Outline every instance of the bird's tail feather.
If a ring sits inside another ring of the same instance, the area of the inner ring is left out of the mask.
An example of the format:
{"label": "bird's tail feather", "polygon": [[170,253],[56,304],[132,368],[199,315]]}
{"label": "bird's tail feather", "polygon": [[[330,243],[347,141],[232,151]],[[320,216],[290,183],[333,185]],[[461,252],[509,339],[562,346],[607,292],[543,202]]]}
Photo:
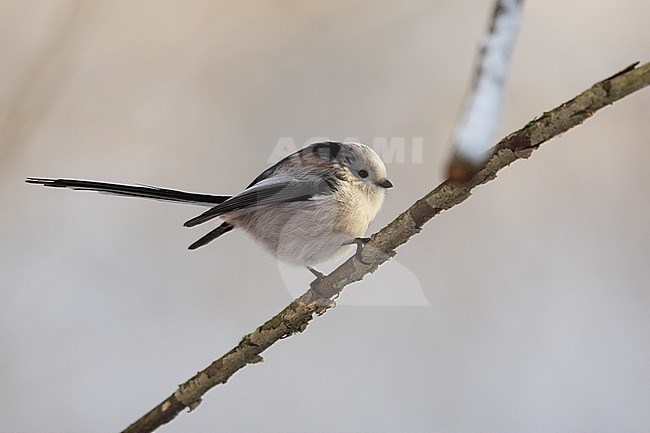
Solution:
{"label": "bird's tail feather", "polygon": [[193,250],[203,246],[216,239],[220,236],[228,232],[234,228],[234,226],[228,222],[224,222],[218,227],[208,233],[189,246],[189,250]]}
{"label": "bird's tail feather", "polygon": [[173,202],[199,205],[202,206],[213,206],[221,203],[227,200],[230,196],[213,195],[193,193],[150,186],[142,185],[127,185],[92,181],[69,179],[27,178],[26,182],[32,184],[39,184],[48,187],[69,188],[67,189],[94,191],[107,194],[124,196],[145,198]]}

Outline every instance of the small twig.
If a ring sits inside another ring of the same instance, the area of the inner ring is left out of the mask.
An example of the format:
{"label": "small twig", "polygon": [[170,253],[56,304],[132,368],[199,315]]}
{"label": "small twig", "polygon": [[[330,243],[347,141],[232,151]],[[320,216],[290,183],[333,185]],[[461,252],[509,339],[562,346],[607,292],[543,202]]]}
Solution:
{"label": "small twig", "polygon": [[433,217],[467,199],[473,188],[496,178],[497,172],[518,159],[527,158],[543,143],[581,123],[600,109],[650,84],[650,62],[637,68],[632,67],[596,84],[573,99],[548,112],[502,140],[494,147],[492,156],[468,183],[459,183],[448,180],[419,200],[380,231],[374,235],[364,249],[364,260],[374,264],[364,265],[352,257],[327,276],[315,282],[313,287],[264,324],[243,338],[237,346],[183,384],[169,397],[126,429],[124,433],[139,433],[150,432],[173,419],[185,408],[194,409],[208,390],[219,384],[223,384],[236,372],[247,365],[262,361],[261,353],[279,340],[303,331],[314,316],[322,314],[334,305],[330,298],[338,295],[345,286],[361,279],[395,254],[394,250],[420,231],[423,225]]}
{"label": "small twig", "polygon": [[449,178],[456,181],[468,181],[484,163],[490,155],[489,151],[497,132],[509,64],[522,18],[522,8],[523,0],[498,0],[495,5],[490,28],[481,47],[471,90],[466,98],[466,103],[452,139],[454,151],[448,169]]}

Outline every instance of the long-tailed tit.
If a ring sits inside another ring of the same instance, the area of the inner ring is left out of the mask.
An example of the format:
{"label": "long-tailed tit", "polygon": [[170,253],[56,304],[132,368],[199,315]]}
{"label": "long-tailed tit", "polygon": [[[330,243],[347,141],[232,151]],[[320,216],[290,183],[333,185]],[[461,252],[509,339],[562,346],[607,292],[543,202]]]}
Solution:
{"label": "long-tailed tit", "polygon": [[139,197],[206,206],[211,208],[186,222],[185,227],[193,227],[218,217],[224,222],[192,244],[188,249],[197,249],[235,228],[241,228],[264,246],[281,261],[310,268],[314,265],[337,257],[345,252],[345,247],[359,242],[382,205],[385,189],[393,187],[387,176],[386,167],[376,152],[364,144],[348,142],[321,142],[312,144],[286,157],[262,173],[242,192],[233,196],[223,196],[192,193],[149,186],[137,186],[67,179],[28,178],[26,182],[47,186],[94,191],[117,195]]}

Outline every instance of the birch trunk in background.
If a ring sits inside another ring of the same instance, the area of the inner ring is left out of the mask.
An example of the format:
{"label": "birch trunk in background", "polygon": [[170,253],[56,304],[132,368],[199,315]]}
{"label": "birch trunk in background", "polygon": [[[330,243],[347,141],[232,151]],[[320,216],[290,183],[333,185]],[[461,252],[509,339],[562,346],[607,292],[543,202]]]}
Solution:
{"label": "birch trunk in background", "polygon": [[448,170],[449,179],[456,181],[468,181],[482,166],[490,156],[489,151],[494,141],[498,129],[506,79],[511,56],[519,30],[522,18],[522,8],[523,0],[498,0],[495,6],[490,27],[480,50],[472,88],[467,96],[466,103],[452,140],[454,151]]}

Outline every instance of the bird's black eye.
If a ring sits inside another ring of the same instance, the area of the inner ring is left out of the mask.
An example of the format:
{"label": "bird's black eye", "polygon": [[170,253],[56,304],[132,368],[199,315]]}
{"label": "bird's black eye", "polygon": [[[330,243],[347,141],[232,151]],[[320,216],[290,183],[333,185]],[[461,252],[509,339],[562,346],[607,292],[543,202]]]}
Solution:
{"label": "bird's black eye", "polygon": [[362,178],[367,178],[369,174],[365,169],[362,169],[358,171],[358,175]]}

